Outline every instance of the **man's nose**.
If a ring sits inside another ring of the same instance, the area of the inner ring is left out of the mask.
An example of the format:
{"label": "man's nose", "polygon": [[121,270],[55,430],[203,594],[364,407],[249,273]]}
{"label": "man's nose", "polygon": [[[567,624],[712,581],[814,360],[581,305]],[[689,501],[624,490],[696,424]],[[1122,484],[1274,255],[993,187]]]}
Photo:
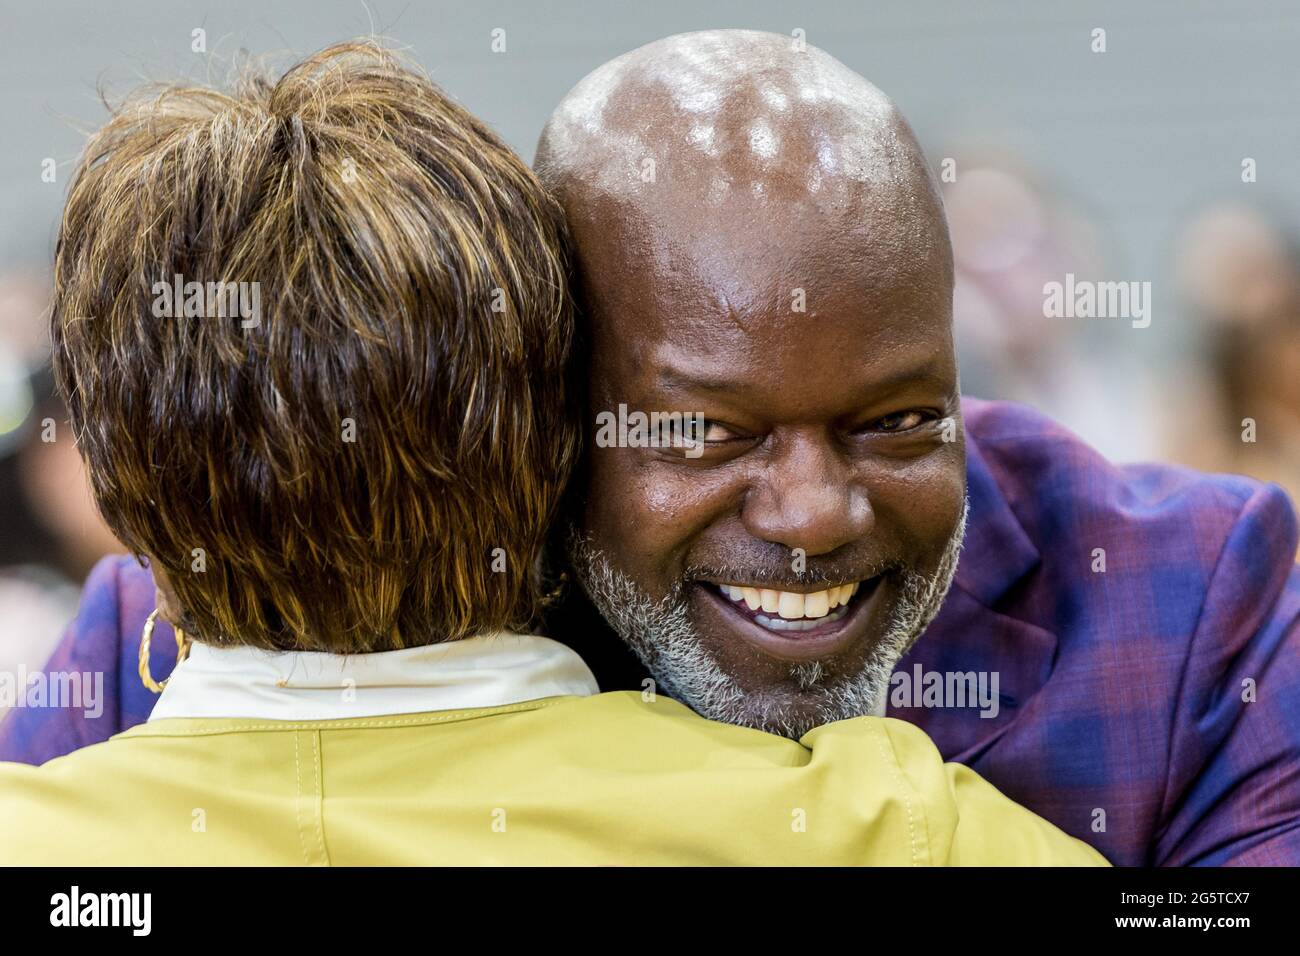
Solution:
{"label": "man's nose", "polygon": [[813,555],[829,553],[870,533],[874,525],[874,516],[866,489],[855,476],[853,466],[825,442],[800,441],[791,443],[767,462],[765,471],[746,497],[742,519],[748,531],[756,537]]}

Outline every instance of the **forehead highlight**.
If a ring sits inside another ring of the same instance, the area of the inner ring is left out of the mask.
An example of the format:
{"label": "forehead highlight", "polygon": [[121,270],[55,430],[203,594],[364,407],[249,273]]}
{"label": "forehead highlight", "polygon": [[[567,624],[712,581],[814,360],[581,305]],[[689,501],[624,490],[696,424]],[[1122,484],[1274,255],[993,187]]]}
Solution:
{"label": "forehead highlight", "polygon": [[815,46],[796,51],[789,37],[746,31],[708,31],[667,38],[625,54],[598,68],[581,81],[556,109],[544,133],[538,164],[581,169],[585,187],[616,196],[646,193],[646,161],[671,169],[675,183],[699,180],[704,194],[718,196],[726,179],[748,178],[761,185],[764,171],[775,168],[788,178],[795,172],[813,194],[830,185],[901,183],[912,170],[905,124],[888,98],[879,89]]}

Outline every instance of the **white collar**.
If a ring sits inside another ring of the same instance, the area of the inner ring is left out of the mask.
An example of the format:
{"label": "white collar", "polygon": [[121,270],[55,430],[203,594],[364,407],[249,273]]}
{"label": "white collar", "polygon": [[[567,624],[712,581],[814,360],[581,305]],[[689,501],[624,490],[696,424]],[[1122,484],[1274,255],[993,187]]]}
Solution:
{"label": "white collar", "polygon": [[543,637],[502,632],[450,642],[384,652],[346,655],[316,652],[274,652],[243,646],[223,647],[194,643],[188,658],[174,670],[149,719],[186,718],[252,718],[289,721],[326,720],[490,707],[563,695],[587,696],[599,693],[595,678],[580,657],[565,645]]}

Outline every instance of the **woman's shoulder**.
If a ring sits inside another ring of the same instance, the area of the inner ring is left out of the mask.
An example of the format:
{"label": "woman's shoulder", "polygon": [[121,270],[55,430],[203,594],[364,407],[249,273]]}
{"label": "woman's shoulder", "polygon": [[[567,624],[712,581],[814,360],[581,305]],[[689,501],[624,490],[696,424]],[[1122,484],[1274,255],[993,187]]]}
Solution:
{"label": "woman's shoulder", "polygon": [[123,735],[89,746],[34,767],[0,762],[0,866],[61,865],[184,865],[291,864],[304,862],[295,820],[298,794],[294,755],[295,735],[229,735],[177,738]]}

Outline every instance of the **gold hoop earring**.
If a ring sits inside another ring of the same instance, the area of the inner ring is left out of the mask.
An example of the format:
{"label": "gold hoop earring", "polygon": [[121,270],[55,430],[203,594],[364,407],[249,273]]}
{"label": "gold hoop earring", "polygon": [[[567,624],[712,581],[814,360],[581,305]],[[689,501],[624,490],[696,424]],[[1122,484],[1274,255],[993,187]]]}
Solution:
{"label": "gold hoop earring", "polygon": [[[142,633],[139,656],[139,674],[143,684],[147,689],[156,694],[161,693],[170,679],[169,677],[158,683],[154,680],[150,671],[150,648],[154,627],[159,611],[156,607],[147,618]],[[173,627],[178,649],[176,662],[177,666],[188,657],[190,644],[180,627]]]}

